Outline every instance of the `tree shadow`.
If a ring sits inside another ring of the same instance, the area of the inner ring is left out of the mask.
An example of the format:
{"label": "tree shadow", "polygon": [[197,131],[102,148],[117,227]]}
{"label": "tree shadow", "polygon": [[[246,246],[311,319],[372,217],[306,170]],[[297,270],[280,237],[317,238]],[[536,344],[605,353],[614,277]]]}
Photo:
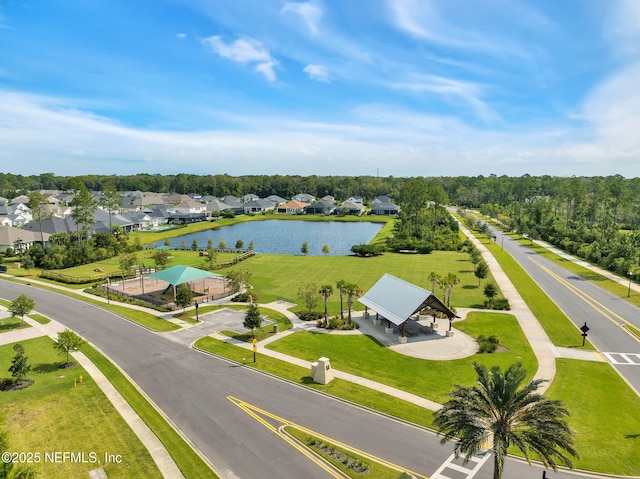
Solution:
{"label": "tree shadow", "polygon": [[640,434],[626,434],[624,435],[625,439],[636,439],[640,438]]}
{"label": "tree shadow", "polygon": [[59,363],[41,363],[32,368],[32,371],[36,373],[50,373],[55,371],[59,371],[61,368],[61,364]]}

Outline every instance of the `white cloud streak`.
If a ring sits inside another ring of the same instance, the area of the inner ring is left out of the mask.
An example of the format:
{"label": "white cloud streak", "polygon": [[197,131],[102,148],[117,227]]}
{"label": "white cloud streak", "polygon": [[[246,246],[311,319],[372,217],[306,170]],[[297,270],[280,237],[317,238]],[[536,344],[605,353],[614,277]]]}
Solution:
{"label": "white cloud streak", "polygon": [[292,12],[301,16],[310,32],[313,35],[317,35],[319,30],[318,25],[322,17],[322,10],[315,4],[311,2],[285,2],[285,3],[282,9],[282,13]]}
{"label": "white cloud streak", "polygon": [[308,64],[303,69],[304,72],[308,74],[311,79],[322,82],[329,82],[330,78],[327,67],[322,65]]}
{"label": "white cloud streak", "polygon": [[[182,132],[133,128],[76,108],[63,99],[30,96],[0,91],[0,163],[7,166],[20,157],[22,174],[37,174],[43,171],[53,171],[58,174],[95,173],[108,174],[114,171],[114,161],[120,174],[131,174],[142,171],[165,173],[185,172],[204,173],[215,171],[238,175],[250,172],[264,174],[331,174],[337,172],[354,175],[371,173],[378,166],[393,165],[388,174],[399,176],[479,174],[546,174],[569,175],[579,171],[583,174],[610,174],[637,175],[636,159],[631,154],[637,152],[638,140],[616,145],[624,130],[614,135],[605,128],[599,130],[600,138],[585,137],[579,140],[572,129],[551,129],[509,133],[472,127],[455,118],[415,113],[381,104],[365,105],[343,113],[344,120],[337,122],[322,121],[310,122],[276,115],[236,117],[238,126],[233,129]],[[622,86],[614,80],[593,96],[594,106],[612,89]],[[609,114],[622,124],[627,113],[614,110]],[[612,172],[611,165],[605,158],[618,161],[619,169]],[[601,117],[604,124],[611,123],[609,118]]]}
{"label": "white cloud streak", "polygon": [[275,82],[277,78],[273,68],[279,64],[271,55],[269,51],[261,41],[248,37],[241,37],[230,43],[226,43],[220,36],[211,36],[202,40],[205,45],[221,57],[231,60],[242,65],[246,65],[253,66],[254,71],[258,72],[264,75],[269,82]]}

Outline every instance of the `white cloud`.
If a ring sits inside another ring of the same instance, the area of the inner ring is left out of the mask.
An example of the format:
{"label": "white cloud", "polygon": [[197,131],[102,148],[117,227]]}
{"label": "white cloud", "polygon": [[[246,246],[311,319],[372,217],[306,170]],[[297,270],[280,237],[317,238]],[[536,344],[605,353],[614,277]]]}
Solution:
{"label": "white cloud", "polygon": [[272,82],[276,81],[276,75],[273,68],[279,64],[273,57],[263,43],[250,37],[241,37],[228,44],[224,42],[220,36],[212,36],[202,40],[204,44],[210,48],[222,58],[226,58],[243,65],[252,65],[254,70],[264,75],[268,81]]}
{"label": "white cloud", "polygon": [[310,78],[322,82],[329,82],[330,80],[329,74],[326,66],[313,64],[309,64],[303,68],[303,71],[308,74]]}
{"label": "white cloud", "polygon": [[187,35],[184,33],[177,33],[176,36],[177,38],[183,40],[181,39],[185,39]]}
{"label": "white cloud", "polygon": [[498,57],[503,56],[527,60],[531,58],[531,51],[534,47],[530,44],[525,48],[510,38],[501,38],[495,35],[492,25],[496,23],[505,24],[516,21],[523,29],[534,28],[539,30],[548,28],[549,24],[544,17],[534,10],[513,2],[503,2],[495,1],[488,5],[474,5],[476,22],[469,24],[464,22],[465,15],[457,15],[459,7],[447,0],[434,0],[427,2],[419,0],[387,0],[396,26],[410,35],[430,42],[453,48],[478,52]]}
{"label": "white cloud", "polygon": [[602,142],[608,147],[628,152],[628,154],[640,157],[640,138],[637,134],[640,130],[640,92],[637,87],[640,83],[640,63],[635,63],[609,77],[591,91],[584,101],[582,112],[582,118],[590,124]]}
{"label": "white cloud", "polygon": [[310,2],[286,2],[282,9],[282,13],[293,12],[301,16],[303,19],[310,32],[315,36],[318,32],[318,25],[322,16],[322,10],[316,5]]}
{"label": "white cloud", "polygon": [[443,99],[451,103],[458,103],[461,101],[469,106],[477,116],[486,121],[494,121],[499,119],[498,115],[483,101],[480,98],[482,90],[481,86],[477,84],[433,75],[424,74],[422,75],[411,75],[410,81],[398,82],[392,82],[388,85],[392,88],[410,91],[418,93],[425,92],[430,92],[438,95]]}
{"label": "white cloud", "polygon": [[[510,132],[473,127],[454,117],[423,114],[383,104],[371,104],[340,112],[340,121],[321,120],[305,121],[277,112],[255,115],[234,113],[233,121],[222,129],[205,128],[195,131],[180,131],[134,128],[76,107],[77,103],[66,99],[24,95],[0,90],[0,162],[9,171],[19,158],[21,174],[38,174],[44,171],[70,175],[80,172],[102,174],[132,174],[142,171],[164,173],[184,172],[197,174],[220,171],[233,175],[245,174],[249,171],[258,174],[367,174],[380,165],[390,169],[386,174],[405,176],[504,174],[512,175],[531,174],[571,175],[577,172],[587,175],[619,173],[628,176],[637,176],[637,139],[628,139],[629,143],[616,144],[618,139],[638,128],[637,121],[614,135],[605,128],[612,120],[622,128],[629,112],[620,110],[621,104],[601,117],[601,137],[592,137],[585,129],[549,127]],[[631,76],[613,80],[592,95],[585,112],[599,111],[613,89],[630,85]],[[597,123],[596,116],[588,120]]]}

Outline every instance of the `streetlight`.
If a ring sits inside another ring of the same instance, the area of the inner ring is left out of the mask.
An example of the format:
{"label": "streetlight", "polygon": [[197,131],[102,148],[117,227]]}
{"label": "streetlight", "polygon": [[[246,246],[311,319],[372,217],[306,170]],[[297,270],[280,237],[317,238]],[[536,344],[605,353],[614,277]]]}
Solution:
{"label": "streetlight", "polygon": [[628,293],[627,298],[630,298],[631,285],[632,275],[633,277],[633,272],[631,269],[628,273],[629,279],[628,289]]}

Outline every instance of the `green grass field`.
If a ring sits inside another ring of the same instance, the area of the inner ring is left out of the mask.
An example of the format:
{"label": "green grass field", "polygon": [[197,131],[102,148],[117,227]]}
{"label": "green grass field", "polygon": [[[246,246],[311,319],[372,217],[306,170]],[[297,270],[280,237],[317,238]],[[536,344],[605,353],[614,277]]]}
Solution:
{"label": "green grass field", "polygon": [[[58,369],[65,358],[55,352],[52,339],[44,337],[22,342],[33,371],[27,377],[36,381],[33,385],[20,391],[0,392],[0,409],[5,422],[1,426],[8,434],[8,441],[11,451],[40,453],[42,460],[40,464],[33,464],[33,469],[40,473],[39,477],[50,479],[64,479],[72,477],[88,477],[88,471],[100,465],[68,462],[62,463],[45,463],[44,456],[46,452],[64,451],[89,453],[94,451],[101,460],[105,453],[122,455],[122,463],[105,464],[105,470],[110,478],[162,478],[160,473],[148,452],[84,369],[77,365],[67,369]],[[14,354],[11,345],[0,346],[0,364],[4,372]],[[74,381],[83,375],[83,382],[74,386]],[[6,372],[3,377],[10,376]]]}
{"label": "green grass field", "polygon": [[[429,290],[432,286],[427,277],[431,271],[444,275],[451,272],[457,275],[461,283],[453,289],[451,296],[451,307],[483,307],[484,301],[483,287],[477,287],[478,281],[473,272],[473,266],[468,260],[468,254],[459,252],[440,251],[425,255],[386,253],[382,256],[366,258],[351,256],[328,256],[257,255],[244,261],[237,267],[248,269],[252,276],[250,281],[261,303],[267,303],[282,297],[298,304],[297,291],[301,283],[314,283],[319,287],[327,283],[334,287],[334,295],[329,298],[329,314],[339,314],[340,300],[334,284],[341,279],[356,284],[365,292],[386,273],[393,275]],[[442,291],[436,286],[436,295],[442,298]],[[359,303],[354,300],[354,308],[363,309]],[[494,281],[490,276],[484,282]],[[320,303],[318,310],[323,309]],[[220,270],[224,273],[229,270]]]}
{"label": "green grass field", "polygon": [[576,431],[576,446],[582,458],[575,463],[578,468],[614,474],[638,476],[640,469],[640,398],[627,385],[609,364],[566,359],[557,359],[557,375],[546,395],[555,399],[561,399],[572,414],[569,423]]}
{"label": "green grass field", "polygon": [[266,348],[310,361],[315,361],[320,357],[330,357],[333,368],[382,383],[440,403],[446,401],[446,396],[451,390],[453,384],[470,385],[475,379],[475,373],[471,365],[475,362],[489,366],[498,365],[505,367],[517,362],[521,362],[531,378],[537,369],[537,362],[516,320],[512,315],[497,313],[471,313],[465,321],[457,323],[455,327],[473,336],[497,334],[501,339],[501,343],[508,350],[491,354],[478,354],[463,359],[447,361],[436,361],[414,358],[397,353],[381,345],[369,336],[359,335],[333,335],[305,332],[296,333],[269,344]]}

